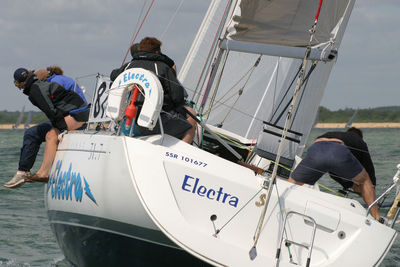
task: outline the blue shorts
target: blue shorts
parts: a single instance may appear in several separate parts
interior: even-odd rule
[[[342,185],[346,184],[350,186],[352,185],[351,180],[362,171],[363,167],[360,163],[345,145],[341,142],[329,141],[319,141],[310,146],[305,157],[291,174],[291,176],[295,181],[310,184],[315,184],[322,176],[324,174],[328,172],[332,175],[333,174],[345,182]]]

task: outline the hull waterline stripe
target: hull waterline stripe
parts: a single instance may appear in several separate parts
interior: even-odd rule
[[[142,227],[117,221],[104,218],[68,212],[49,210],[48,213],[48,217],[50,224],[59,224],[74,225],[102,231],[109,232],[150,242],[159,244],[165,246],[181,249],[175,244],[159,230],[155,230]]]

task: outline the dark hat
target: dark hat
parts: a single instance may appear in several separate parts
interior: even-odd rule
[[[17,68],[19,69],[15,70],[14,75],[14,80],[18,81],[19,82],[23,82],[25,81],[27,77],[26,74],[28,74],[28,70],[24,68]]]
[[[139,47],[139,43],[137,43],[133,44],[130,48],[130,51],[132,58],[136,52],[137,52]]]

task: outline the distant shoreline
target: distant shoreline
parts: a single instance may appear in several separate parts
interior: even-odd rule
[[[352,126],[359,128],[400,128],[400,122],[398,123],[389,122],[377,123],[373,122],[371,123],[353,123]],[[327,128],[345,128],[346,123],[317,123],[314,128],[322,128],[320,129]],[[12,128],[14,124],[0,124],[0,129],[12,129]],[[24,125],[23,124],[18,127],[18,129],[24,129]],[[34,124],[33,123],[30,127],[34,126]]]
[[[362,128],[400,128],[400,123],[389,122],[377,123],[373,122],[371,123],[353,123],[352,125],[353,127]],[[345,128],[346,124],[347,123],[317,123],[315,126],[315,128]]]
[[[0,124],[0,129],[13,129],[14,124]],[[19,125],[17,129],[24,129],[25,125],[24,124],[20,124],[22,125]],[[37,124],[31,124],[29,127],[35,126]]]

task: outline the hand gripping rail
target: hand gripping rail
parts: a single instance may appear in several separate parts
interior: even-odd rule
[[[145,98],[142,108],[137,120],[138,125],[151,129],[155,127],[162,108],[164,95],[162,86],[159,80],[155,74],[147,70],[140,68],[132,68],[124,71],[116,78],[111,87],[109,93],[106,114],[112,119],[117,122],[121,121],[123,118],[125,110],[129,103],[128,98],[129,93],[133,88],[136,84],[144,94]]]
[[[393,184],[385,190],[385,192],[381,195],[368,207],[366,216],[367,215],[370,213],[371,208],[375,205],[384,197],[394,188],[400,185],[400,164],[398,164],[397,167],[397,171],[393,178]],[[391,226],[393,229],[394,224],[397,219],[398,218],[400,209],[398,209],[398,206],[399,202],[395,200],[392,207],[389,212],[389,214],[391,210],[393,214],[395,212],[395,213],[392,225]],[[398,199],[400,194],[395,198]],[[396,213],[394,210],[397,210]]]

